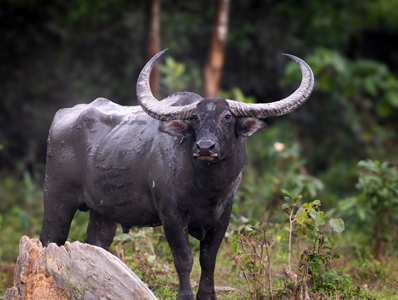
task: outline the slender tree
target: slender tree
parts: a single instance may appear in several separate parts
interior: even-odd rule
[[[226,40],[228,31],[228,24],[229,0],[219,0],[217,9],[213,25],[210,49],[208,55],[206,64],[204,70],[204,89],[203,93],[204,97],[216,97],[218,92],[223,67],[224,63],[225,51]]]
[[[160,51],[160,0],[147,0],[147,13],[146,11],[147,18],[147,25],[146,38],[147,42],[146,44],[145,55],[146,61],[150,60],[154,55]],[[155,97],[159,96],[158,95],[159,83],[159,72],[158,65],[154,65],[150,79],[151,90]]]

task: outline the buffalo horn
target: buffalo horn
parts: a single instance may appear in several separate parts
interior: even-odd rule
[[[302,73],[302,80],[298,89],[291,95],[281,100],[270,103],[265,103],[249,104],[227,99],[229,105],[232,113],[237,117],[246,117],[265,118],[283,115],[292,112],[303,104],[309,98],[314,86],[314,77],[311,69],[306,62],[295,56],[287,54],[282,54],[289,57],[299,65]],[[179,119],[185,120],[191,118],[194,114],[196,109],[197,103],[184,106],[177,107],[166,105],[156,99],[151,92],[149,81],[150,75],[154,65],[159,58],[167,49],[165,49],[154,56],[144,67],[139,76],[137,83],[137,100],[145,112],[152,117],[162,121],[174,120]]]
[[[165,49],[154,56],[145,66],[141,72],[138,79],[137,84],[137,99],[139,103],[145,112],[152,117],[159,120],[164,121],[174,120],[179,119],[184,120],[188,119],[192,117],[196,109],[197,103],[192,104],[184,106],[176,107],[163,104],[162,101],[158,101],[153,95],[150,88],[149,80],[153,67],[158,59],[167,49]]]
[[[298,89],[291,95],[281,100],[270,103],[265,103],[249,104],[231,100],[227,100],[232,113],[237,117],[245,117],[264,118],[284,115],[293,111],[299,107],[309,98],[314,86],[314,76],[311,69],[306,62],[295,56],[287,54],[282,54],[287,56],[298,64],[302,73],[302,80]]]

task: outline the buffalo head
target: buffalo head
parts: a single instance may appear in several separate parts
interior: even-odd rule
[[[260,120],[268,117],[284,115],[298,108],[307,100],[311,93],[314,85],[314,78],[310,67],[302,60],[292,55],[284,54],[296,62],[302,71],[303,77],[300,86],[291,96],[275,102],[260,104],[247,104],[223,98],[206,98],[198,102],[182,106],[168,106],[154,98],[149,85],[149,79],[153,66],[166,49],[155,55],[146,65],[141,72],[137,84],[137,98],[140,105],[147,114],[163,122],[160,129],[173,135],[188,136],[193,136],[195,140],[192,151],[193,158],[209,162],[217,162],[227,157],[229,152],[234,151],[233,147],[236,143],[233,139],[241,139],[251,135],[266,127],[265,121]]]
[[[193,136],[194,142],[192,152],[193,157],[199,160],[209,162],[217,162],[223,159],[236,150],[237,142],[243,137],[249,136],[266,127],[266,123],[261,120],[254,118],[236,118],[230,108],[225,98],[206,98],[197,103],[195,114],[188,120],[180,120],[164,121],[159,129],[172,135]]]

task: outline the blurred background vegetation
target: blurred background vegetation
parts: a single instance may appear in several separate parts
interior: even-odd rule
[[[359,248],[369,246],[376,237],[395,247],[398,239],[397,218],[386,209],[377,211],[365,202],[383,192],[377,188],[368,195],[361,181],[357,185],[361,167],[372,169],[371,162],[357,166],[359,160],[387,161],[386,165],[373,167],[389,171],[377,178],[392,180],[390,186],[397,187],[396,175],[398,144],[398,53],[394,47],[398,32],[398,0],[315,0],[311,1],[231,0],[222,77],[219,86],[219,95],[246,102],[271,102],[287,96],[298,87],[301,76],[298,66],[280,54],[287,53],[303,58],[311,67],[315,75],[315,89],[307,104],[289,115],[267,120],[268,129],[248,139],[248,160],[242,185],[236,198],[233,220],[263,217],[265,211],[270,221],[282,219],[279,210],[282,200],[280,188],[299,191],[309,200],[321,198],[324,212],[333,209],[332,214],[344,216],[346,232]],[[43,184],[47,134],[53,117],[58,109],[92,101],[98,97],[105,97],[121,105],[136,105],[135,89],[136,79],[147,58],[149,5],[154,1],[134,0],[59,0],[55,1],[33,0],[3,0],[0,4],[0,226],[0,262],[14,262],[18,253],[18,242],[23,233],[37,237],[41,228]],[[173,92],[187,90],[202,94],[203,70],[209,54],[217,1],[160,0],[159,47],[170,49],[161,61],[159,99]],[[77,217],[71,233],[74,239],[84,239],[84,217]],[[395,208],[397,194],[387,192],[380,199]],[[375,218],[382,218],[384,231],[379,228],[374,223]],[[346,197],[350,207],[344,207]],[[363,211],[352,210],[361,206]]]

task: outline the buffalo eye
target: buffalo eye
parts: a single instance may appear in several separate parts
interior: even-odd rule
[[[224,117],[226,121],[230,121],[232,119],[232,115],[230,114],[226,114]]]
[[[192,120],[196,121],[197,119],[197,115],[193,115],[192,118]]]

